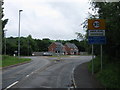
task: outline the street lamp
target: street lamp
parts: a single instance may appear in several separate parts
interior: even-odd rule
[[[20,13],[24,10],[19,10],[19,25],[18,30],[19,28],[18,33],[18,57],[20,57]]]

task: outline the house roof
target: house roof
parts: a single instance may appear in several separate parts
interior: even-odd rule
[[[66,45],[70,48],[74,48],[78,49],[76,45],[73,43],[66,43]]]
[[[63,46],[63,44],[59,42],[54,42],[55,44],[59,46]]]
[[[62,43],[58,42],[53,42],[57,45],[56,46],[55,50],[61,51],[64,46]]]

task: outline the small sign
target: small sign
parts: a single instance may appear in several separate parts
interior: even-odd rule
[[[100,22],[98,21],[94,21],[93,23],[93,27],[96,28],[96,29],[100,27]]]
[[[103,19],[88,19],[88,30],[105,30],[105,20]]]
[[[88,43],[91,44],[105,44],[106,42],[106,37],[104,36],[89,36],[88,39]]]
[[[105,30],[88,30],[88,36],[105,36]]]

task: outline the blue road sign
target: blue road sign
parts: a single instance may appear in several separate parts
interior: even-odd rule
[[[91,44],[105,44],[106,42],[106,37],[104,36],[89,36],[88,39],[88,43]]]

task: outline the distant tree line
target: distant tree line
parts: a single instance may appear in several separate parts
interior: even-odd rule
[[[41,40],[42,39],[33,39],[31,35],[27,36],[29,37],[21,37],[20,40],[20,51],[21,55],[25,56],[32,55],[32,52],[44,52],[48,51],[48,49],[49,45],[53,42],[62,42],[60,43],[65,44],[67,42],[73,43],[76,44],[77,48],[78,46],[79,51],[85,51],[84,43],[82,41],[80,42],[77,40],[76,39],[72,40],[50,40],[49,38],[45,38]],[[6,54],[9,55],[17,54],[18,48],[18,37],[8,37],[10,38],[6,38]],[[3,52],[4,54],[4,50],[3,48]]]

